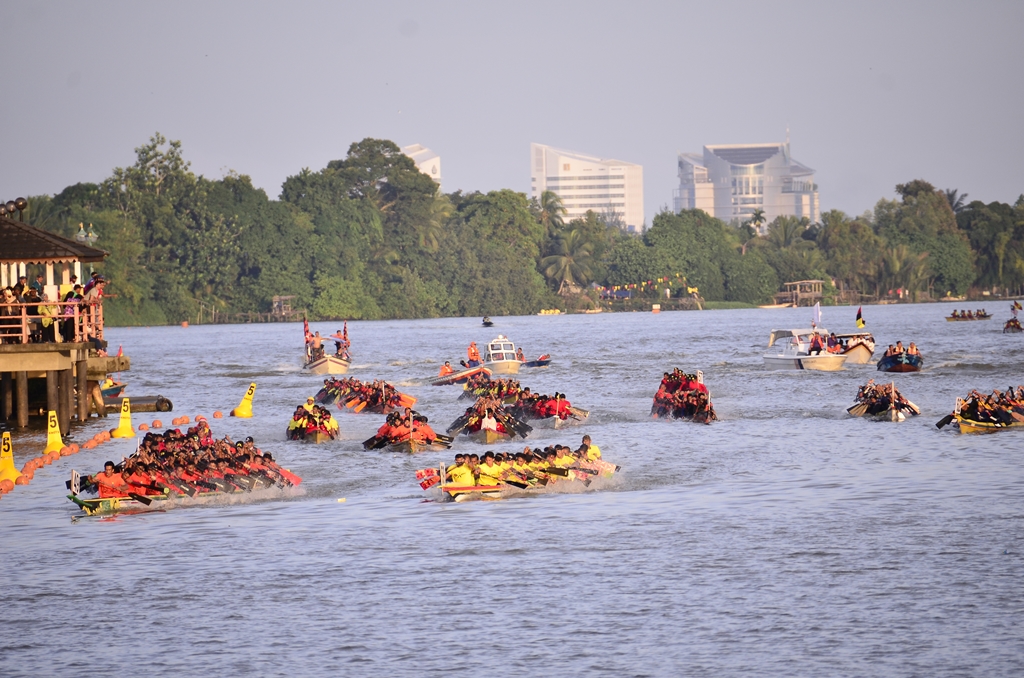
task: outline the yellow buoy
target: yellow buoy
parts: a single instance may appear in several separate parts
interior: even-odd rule
[[[13,458],[13,451],[10,433],[6,431],[2,433],[2,442],[0,442],[0,483],[4,480],[9,480],[14,483],[22,474],[16,470]]]
[[[136,434],[132,426],[130,404],[128,398],[123,398],[121,403],[119,424],[117,428],[109,430],[111,438],[128,438],[135,437]]]
[[[46,445],[42,453],[44,456],[52,452],[59,452],[64,446],[60,432],[57,414],[55,411],[48,411],[47,418],[47,440]]]
[[[253,416],[252,409],[252,402],[255,390],[256,390],[256,382],[251,383],[238,407],[234,409],[230,412],[231,416],[242,418],[250,418]]]

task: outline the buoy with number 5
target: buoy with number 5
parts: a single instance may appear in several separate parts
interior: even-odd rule
[[[136,434],[132,426],[130,404],[128,398],[123,398],[121,403],[119,424],[117,428],[110,430],[110,438],[128,438],[135,437]]]
[[[56,411],[48,411],[47,416],[47,442],[42,454],[44,456],[52,452],[59,452],[64,445],[60,432],[60,430]]]
[[[13,450],[10,433],[4,430],[0,444],[0,481],[7,480],[14,482],[23,474],[18,472],[15,467],[13,457]]]
[[[252,407],[253,396],[256,389],[256,382],[251,383],[238,407],[231,411],[231,416],[242,418],[250,418],[253,416]]]

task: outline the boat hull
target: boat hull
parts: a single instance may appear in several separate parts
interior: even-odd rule
[[[303,368],[313,374],[322,375],[328,374],[337,375],[346,374],[350,366],[350,362],[334,355],[327,355],[323,357],[305,364]]]
[[[429,451],[446,450],[448,446],[438,442],[429,443],[418,441],[407,440],[396,443],[392,443],[387,446],[387,450],[392,452],[409,453],[416,453]]]
[[[987,320],[992,318],[992,314],[987,314],[987,315],[971,317],[970,318],[950,317],[946,317],[946,321],[951,322],[965,322],[981,320]]]
[[[910,355],[904,354],[885,356],[877,363],[877,370],[892,373],[900,373],[917,372],[921,370],[923,366],[923,358],[919,355]]]
[[[322,431],[314,431],[306,434],[305,439],[306,442],[310,442],[317,444],[328,442],[332,440],[331,436],[327,433]]]
[[[523,368],[535,368],[546,367],[550,365],[551,361],[551,357],[548,357],[524,362],[522,365]]]
[[[824,371],[838,371],[842,369],[847,357],[841,354],[823,354],[817,355],[775,355],[769,354],[763,356],[765,368],[775,370],[801,370]]]
[[[429,383],[433,386],[443,386],[455,384],[464,383],[478,374],[485,373],[490,377],[491,371],[487,368],[481,365],[477,365],[468,369],[443,376],[441,376],[431,379]]]
[[[1015,422],[1001,425],[988,422],[979,422],[966,419],[958,416],[957,420],[959,427],[960,433],[993,433],[1012,428],[1024,428],[1024,422]]]
[[[504,360],[483,363],[485,367],[490,370],[492,374],[518,374],[522,364],[517,360]]]
[[[1024,328],[1014,326],[1010,325],[1005,325],[1003,329],[1003,333],[1020,333],[1024,332]]]
[[[512,439],[510,435],[489,429],[481,429],[481,430],[468,434],[469,439],[475,442],[487,445],[492,445],[502,441],[508,441]]]
[[[843,352],[847,359],[845,364],[868,364],[872,362],[873,354],[873,350],[863,343],[859,343]]]

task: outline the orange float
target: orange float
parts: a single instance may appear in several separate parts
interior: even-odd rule
[[[14,484],[10,479],[5,479],[0,482],[0,491],[5,492],[3,493],[9,492],[14,489]]]
[[[197,422],[202,421],[206,421],[206,417],[202,415],[197,415],[194,417],[194,421]]]
[[[163,427],[163,424],[161,420],[155,420],[152,422],[152,426],[154,429],[158,429]]]
[[[142,423],[138,425],[137,429],[140,431],[149,431],[149,427],[146,423]]]
[[[180,423],[182,424],[186,424],[190,423],[190,419],[187,415],[183,415],[180,419]]]
[[[224,418],[223,417],[223,413],[220,411],[215,411],[213,414],[213,418],[218,419]]]
[[[22,474],[15,481],[14,485],[29,485],[30,479],[26,475]]]

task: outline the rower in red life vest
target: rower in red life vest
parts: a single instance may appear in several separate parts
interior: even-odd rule
[[[443,377],[453,373],[454,371],[451,366],[450,361],[445,361],[444,365],[442,365],[439,372],[439,376]]]

